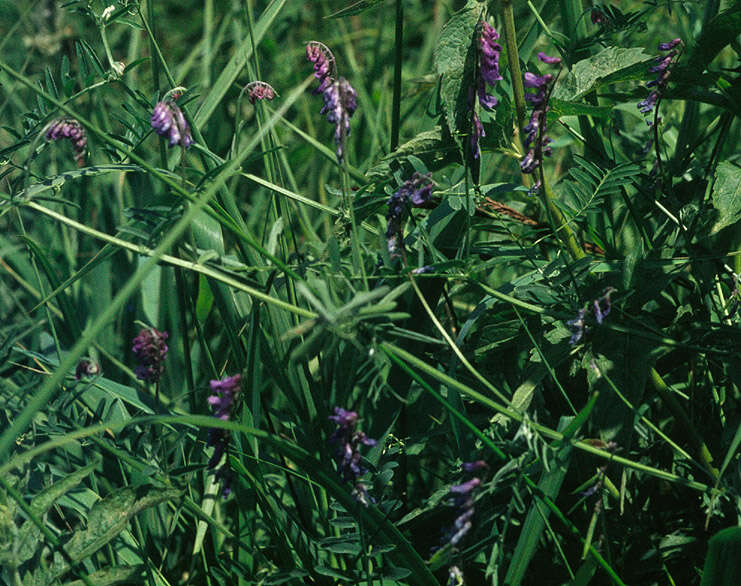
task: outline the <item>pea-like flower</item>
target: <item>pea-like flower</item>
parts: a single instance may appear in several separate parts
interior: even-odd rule
[[[84,165],[87,146],[87,140],[85,131],[78,121],[70,118],[60,118],[51,122],[46,131],[45,136],[47,143],[64,139],[69,140],[72,144],[74,152],[74,158],[79,168]]]
[[[333,82],[323,93],[324,105],[320,113],[327,115],[327,121],[335,125],[334,141],[336,145],[336,152],[339,163],[343,161],[346,138],[350,133],[350,120],[357,108],[357,95],[355,90],[345,78],[341,77],[337,81]]]
[[[338,473],[343,480],[354,485],[353,493],[358,502],[366,506],[373,500],[369,495],[365,484],[358,479],[368,471],[361,463],[360,445],[373,446],[377,444],[376,440],[367,437],[365,433],[357,430],[358,414],[354,411],[346,410],[340,407],[334,407],[334,414],[329,416],[330,421],[336,424],[337,428],[329,439],[330,443],[336,445],[335,457]]]
[[[394,254],[401,244],[402,236],[402,221],[410,205],[417,206],[422,206],[430,199],[434,186],[430,173],[422,174],[415,172],[410,179],[406,180],[388,200],[387,223],[386,237],[390,254]]]
[[[644,115],[648,115],[653,111],[666,87],[671,73],[670,68],[679,56],[676,47],[683,44],[679,37],[667,42],[659,43],[658,50],[667,53],[664,55],[660,55],[655,58],[654,63],[649,69],[649,72],[657,74],[656,77],[647,83],[646,87],[652,89],[648,96],[637,104],[638,108]],[[649,127],[653,123],[648,121]]]
[[[227,376],[219,380],[211,380],[209,384],[212,394],[207,400],[213,411],[214,416],[224,421],[228,421],[231,417],[241,388],[241,374]],[[231,469],[226,461],[219,465],[229,446],[230,435],[229,431],[221,428],[210,428],[206,445],[214,447],[214,451],[208,463],[208,469],[217,468],[216,475],[222,482],[222,495],[227,497],[231,490],[230,482],[231,476]]]
[[[547,134],[547,113],[549,109],[548,102],[555,78],[551,73],[539,75],[527,71],[524,75],[524,87],[529,90],[535,90],[525,94],[525,98],[533,107],[528,124],[524,129],[524,139],[523,143],[526,153],[520,163],[522,173],[529,174],[534,173],[542,164],[544,156],[551,156],[552,150],[549,144],[553,141]],[[557,57],[551,57],[540,51],[537,58],[546,65],[557,65],[561,63],[561,59]],[[536,190],[539,186],[539,181],[535,186]]]
[[[184,148],[189,148],[193,143],[189,126],[182,111],[173,100],[169,98],[156,104],[151,117],[151,125],[154,131],[159,135],[165,137],[168,141],[170,147],[180,144]]]
[[[589,306],[592,310],[594,316],[594,320],[599,326],[603,323],[605,318],[610,314],[611,308],[611,294],[616,290],[612,287],[607,287],[601,296],[590,303]],[[580,341],[588,329],[586,323],[587,309],[581,307],[574,318],[565,322],[571,333],[571,336],[569,341],[570,345],[574,345]]]
[[[133,340],[132,351],[139,363],[135,369],[135,373],[138,379],[152,383],[158,382],[164,371],[164,362],[168,349],[166,342],[169,333],[165,331],[161,332],[153,328],[143,328]]]
[[[251,82],[245,86],[244,90],[247,92],[248,98],[251,104],[253,104],[257,101],[266,100],[273,100],[276,95],[275,91],[271,85],[262,81],[257,80]]]
[[[344,159],[344,155],[346,139],[350,132],[350,120],[357,108],[357,93],[349,82],[343,77],[337,78],[335,57],[326,45],[317,41],[310,41],[306,47],[306,58],[313,63],[314,75],[320,82],[319,86],[313,92],[323,94],[324,105],[320,113],[327,114],[327,119],[330,123],[335,124],[335,133],[334,137],[337,157],[340,164]]]

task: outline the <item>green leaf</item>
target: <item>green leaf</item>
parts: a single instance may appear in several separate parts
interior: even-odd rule
[[[252,47],[258,45],[278,14],[285,4],[287,0],[273,0],[263,12],[255,25],[254,38],[250,35],[245,35],[243,43],[234,52],[233,56],[223,69],[210,91],[205,97],[201,106],[194,116],[194,121],[197,127],[204,126],[217,107],[222,101],[225,95],[237,78],[243,71],[252,54]]]
[[[448,133],[443,131],[443,127],[437,126],[431,130],[423,132],[400,146],[397,150],[383,158],[365,174],[372,180],[388,179],[397,169],[402,168],[402,176],[412,171],[413,167],[409,158],[413,156],[422,160],[428,169],[432,171],[439,169],[453,162],[461,162],[458,150],[452,142]]]
[[[601,118],[609,118],[612,113],[612,106],[598,106],[576,102],[556,99],[552,98],[549,102],[549,107],[548,118],[549,122],[553,120],[557,120],[565,116],[569,116],[586,115]]]
[[[640,48],[628,48],[608,47],[597,54],[576,63],[571,70],[557,85],[552,96],[555,100],[570,101],[576,100],[597,89],[604,84],[634,79],[641,79],[647,75],[647,64],[651,57]]]
[[[709,65],[721,50],[736,39],[741,29],[741,2],[719,14],[705,26],[693,47],[687,60],[687,72],[693,72],[699,76]]]
[[[701,586],[729,586],[741,583],[741,527],[730,527],[716,533],[709,541],[708,553],[705,562]]]
[[[113,567],[95,572],[88,576],[89,582],[98,586],[111,586],[119,584],[143,583],[142,577],[144,565],[137,566]],[[81,580],[74,580],[76,581],[64,583],[64,586],[84,586],[85,582]]]
[[[337,18],[355,15],[370,9],[385,1],[383,0],[356,0],[356,1],[328,16],[328,18]]]
[[[544,471],[538,484],[539,494],[534,496],[533,502],[521,530],[516,547],[505,578],[504,583],[510,586],[518,586],[524,577],[528,567],[538,548],[538,544],[551,510],[540,502],[543,496],[555,500],[560,491],[569,466],[572,447],[567,443],[559,451],[556,458],[552,461],[552,466],[550,470]],[[567,427],[573,418],[564,416],[559,423],[559,432]]]
[[[75,472],[46,488],[33,498],[30,504],[30,512],[37,517],[44,515],[59,498],[74,488],[95,468],[96,464],[91,464]],[[16,538],[16,563],[22,563],[32,558],[42,540],[42,532],[33,521],[27,519],[21,527]]]
[[[73,562],[80,562],[91,555],[108,543],[126,529],[131,518],[141,511],[167,501],[176,499],[181,495],[181,491],[177,489],[148,486],[138,489],[127,487],[112,493],[92,507],[88,516],[86,529],[76,531],[64,547]],[[54,566],[52,579],[56,579],[70,569],[67,563]]]
[[[462,151],[462,137],[470,132],[471,125],[468,101],[469,90],[473,83],[476,49],[474,40],[476,27],[485,9],[485,4],[474,0],[470,0],[465,7],[453,15],[443,28],[434,57],[436,70],[441,77],[440,95],[449,131]]]
[[[142,172],[145,170],[140,167],[132,164],[111,164],[107,165],[99,165],[67,171],[58,175],[50,177],[39,183],[33,184],[15,196],[23,200],[31,199],[49,190],[58,190],[68,181],[78,179],[82,177],[87,177],[117,172],[135,171]],[[159,172],[174,177],[177,176],[168,170],[159,169]]]
[[[723,160],[718,166],[715,175],[715,183],[712,196],[713,207],[718,211],[719,215],[712,228],[710,234],[715,234],[721,230],[736,223],[741,217],[741,168]]]

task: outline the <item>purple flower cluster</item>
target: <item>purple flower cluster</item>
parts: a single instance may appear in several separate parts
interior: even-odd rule
[[[601,297],[592,301],[591,305],[596,323],[600,326],[611,311],[611,300],[610,295],[616,290],[611,287],[607,287]],[[576,317],[566,322],[567,326],[571,332],[571,336],[569,342],[571,346],[578,343],[582,338],[586,329],[586,309],[582,308],[577,312]]]
[[[350,132],[350,120],[357,108],[357,93],[348,81],[342,77],[336,78],[336,69],[334,56],[327,46],[317,41],[310,41],[306,47],[306,58],[313,63],[314,75],[321,83],[313,92],[323,94],[324,105],[319,113],[327,115],[327,119],[330,123],[335,124],[335,133],[334,137],[338,162],[342,162],[344,158],[344,150],[346,139]]]
[[[479,54],[480,58],[479,69],[480,74],[477,90],[480,104],[487,110],[491,110],[497,105],[498,101],[495,97],[487,94],[485,84],[495,86],[497,82],[503,79],[499,70],[499,60],[502,47],[496,42],[499,38],[498,32],[486,22],[482,21],[480,24],[481,36],[480,34]]]
[[[324,105],[320,113],[327,114],[327,121],[335,125],[335,133],[334,138],[338,161],[342,163],[344,156],[344,147],[346,139],[350,132],[350,119],[357,108],[357,95],[355,90],[344,77],[340,77],[337,81],[333,82],[323,93]]]
[[[658,44],[658,50],[666,53],[655,58],[654,64],[648,71],[657,74],[655,78],[647,83],[647,88],[651,88],[651,91],[645,99],[638,103],[638,108],[644,115],[648,115],[655,107],[658,102],[660,97],[668,82],[670,74],[670,67],[678,53],[676,47],[682,44],[681,39],[676,38],[671,41]],[[653,123],[648,121],[649,126]]]
[[[424,204],[430,199],[434,185],[431,180],[431,173],[423,174],[415,172],[410,179],[406,180],[394,194],[388,199],[387,226],[386,235],[389,253],[394,254],[401,244],[402,234],[402,220],[410,205],[419,206]]]
[[[189,126],[181,110],[173,99],[167,99],[156,104],[151,117],[151,125],[154,131],[159,135],[167,138],[170,147],[180,144],[184,148],[189,148],[193,143]]]
[[[212,395],[207,399],[213,410],[214,416],[226,422],[231,418],[235,403],[240,391],[241,381],[241,374],[227,376],[219,380],[211,380],[209,384]],[[218,466],[228,447],[230,436],[229,431],[221,428],[209,428],[207,446],[214,446],[214,451],[208,463],[208,468],[213,469]],[[225,461],[217,470],[216,476],[223,481],[222,495],[227,496],[231,493],[230,480],[230,468]]]
[[[537,75],[528,71],[524,75],[524,87],[536,91],[525,94],[526,100],[532,104],[533,108],[528,125],[524,128],[525,136],[523,144],[527,152],[520,163],[522,173],[530,174],[535,172],[538,167],[542,165],[544,156],[551,156],[552,151],[549,145],[552,140],[547,135],[547,113],[549,109],[548,103],[554,79],[552,74]],[[550,65],[558,65],[562,60],[557,57],[551,57],[540,51],[537,56],[541,62]]]
[[[358,479],[368,471],[361,463],[361,456],[359,450],[360,445],[369,446],[375,446],[377,442],[356,429],[358,418],[357,412],[346,410],[340,407],[334,407],[334,414],[329,416],[330,420],[338,426],[329,439],[330,443],[337,445],[335,460],[340,477],[345,481],[354,485],[353,493],[358,502],[366,506],[372,500],[368,494],[367,487]]]
[[[334,56],[329,48],[325,45],[317,41],[310,41],[306,47],[306,56],[309,61],[313,63],[314,75],[320,82],[319,86],[314,91],[315,94],[323,93],[334,81],[336,74],[336,64]]]
[[[481,21],[479,27],[480,34],[479,39],[479,68],[476,83],[476,95],[481,106],[488,111],[494,110],[498,102],[497,98],[487,93],[485,85],[494,86],[499,81],[503,79],[499,70],[499,60],[502,47],[496,42],[499,38],[498,32],[485,21]],[[471,153],[476,160],[480,157],[479,141],[481,137],[485,136],[484,128],[476,111],[473,87],[471,87],[469,97],[469,106],[472,113]]]
[[[275,91],[271,85],[262,81],[254,81],[247,84],[244,88],[248,95],[248,98],[251,104],[265,99],[269,100],[273,100],[276,94]]]
[[[452,503],[457,513],[453,526],[449,531],[446,537],[446,542],[455,547],[472,528],[472,522],[475,511],[475,492],[482,482],[479,477],[474,477],[467,481],[457,485],[451,486],[450,491],[452,498]]]
[[[164,370],[164,360],[168,350],[166,342],[168,335],[167,331],[161,332],[153,328],[143,328],[133,340],[132,352],[139,362],[139,364],[135,369],[135,373],[138,379],[152,383],[158,382]]]
[[[48,142],[64,139],[68,140],[72,143],[74,152],[74,157],[78,167],[82,167],[84,164],[87,142],[86,134],[84,129],[79,122],[73,119],[61,118],[51,122],[46,131],[45,137]]]

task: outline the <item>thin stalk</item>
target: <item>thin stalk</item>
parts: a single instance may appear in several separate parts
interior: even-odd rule
[[[542,186],[541,191],[543,200],[550,217],[553,229],[563,243],[568,249],[574,259],[577,260],[586,256],[568,222],[559,208],[555,203],[556,197],[545,177],[545,174],[541,168],[541,180]]]
[[[522,71],[520,67],[519,56],[517,44],[513,5],[512,0],[502,0],[502,16],[504,24],[504,38],[507,51],[507,56],[513,90],[514,100],[515,104],[517,129],[521,128],[525,120],[527,108],[525,98]]]
[[[400,118],[400,112],[402,73],[403,30],[403,4],[402,0],[396,0],[395,42],[394,67],[394,81],[392,111],[392,122],[390,152],[394,152],[399,144]]]

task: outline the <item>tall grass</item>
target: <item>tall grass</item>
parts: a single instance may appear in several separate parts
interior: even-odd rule
[[[25,5],[0,1],[0,86],[0,272],[0,583],[20,584],[724,584],[736,533],[723,532],[703,571],[710,536],[739,522],[739,507],[739,300],[741,193],[738,50],[740,3],[428,0],[168,2],[164,0],[100,2],[39,0]],[[499,81],[489,81],[482,43],[496,43]],[[274,99],[256,99],[252,91],[257,80],[275,88]],[[64,139],[75,127],[85,131],[85,148]],[[318,59],[330,59],[330,80],[313,67]],[[306,60],[308,42],[321,42],[321,56]],[[174,118],[170,127],[152,119],[154,108]],[[484,20],[499,34],[482,42]]]

